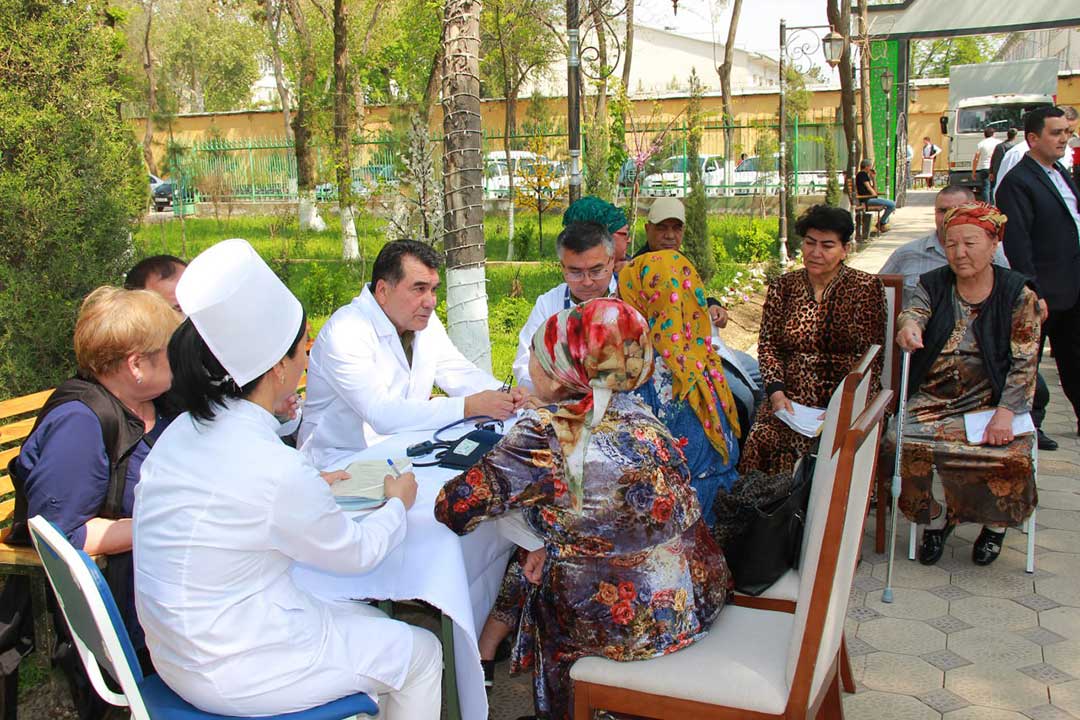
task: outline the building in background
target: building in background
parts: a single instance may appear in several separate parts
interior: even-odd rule
[[[1080,71],[1080,27],[1070,27],[1012,33],[997,55],[995,59],[1008,61],[1035,58],[1058,58],[1060,62],[1059,71]]]

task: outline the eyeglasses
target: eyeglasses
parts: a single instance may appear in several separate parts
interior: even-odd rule
[[[587,270],[582,270],[563,268],[564,277],[569,281],[579,281],[584,280],[586,276],[591,280],[599,281],[604,279],[611,273],[607,266],[598,268],[594,268]]]

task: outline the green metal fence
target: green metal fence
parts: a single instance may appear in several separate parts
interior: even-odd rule
[[[232,140],[214,139],[195,143],[183,150],[177,161],[183,181],[199,200],[258,201],[295,199],[297,190],[295,153],[291,142],[281,137]],[[730,127],[715,122],[704,125],[699,153],[707,195],[777,195],[780,184],[777,147],[778,127],[771,115]],[[548,179],[551,194],[561,194],[568,184],[569,167],[566,135],[558,132],[520,134],[510,137],[511,161],[508,166],[505,155],[506,143],[502,133],[485,131],[482,143],[485,197],[495,199],[506,197],[512,171],[516,188],[524,188],[540,174]],[[671,128],[656,125],[627,132],[624,143],[631,157],[655,145],[658,149],[644,166],[638,183],[643,197],[684,196],[689,185],[689,168],[686,162],[688,130],[683,124]],[[831,136],[839,154],[833,167],[839,172],[846,164],[842,127],[831,114],[820,113],[795,122],[789,130],[795,174],[795,193],[823,193],[827,179],[824,137]],[[402,141],[381,137],[354,142],[352,162],[353,191],[361,197],[368,197],[401,182],[404,169]],[[313,154],[317,201],[335,201],[337,192],[332,150],[315,144]],[[628,193],[636,174],[632,158],[622,165],[616,179],[620,194]],[[434,164],[438,176],[442,137],[433,137]]]

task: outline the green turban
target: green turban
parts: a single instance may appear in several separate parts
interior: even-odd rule
[[[562,223],[564,227],[575,222],[594,222],[605,226],[611,234],[629,224],[627,217],[623,210],[608,202],[594,196],[584,196],[573,203],[567,208],[563,215]]]

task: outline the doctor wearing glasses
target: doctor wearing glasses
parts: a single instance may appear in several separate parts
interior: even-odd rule
[[[375,259],[371,281],[351,303],[337,310],[322,328],[311,350],[306,399],[298,444],[318,468],[338,467],[348,457],[388,436],[405,432],[440,428],[467,417],[484,415],[503,421],[524,404],[526,392],[518,388],[504,389],[501,382],[469,361],[453,344],[434,311],[437,303],[436,290],[439,284],[438,257],[428,245],[409,240],[387,242]],[[431,397],[436,384],[446,396]]]
[[[559,312],[596,298],[612,296],[617,292],[617,282],[614,275],[614,241],[607,228],[597,222],[573,222],[566,226],[557,238],[556,248],[565,281],[537,298],[534,307],[519,334],[519,343],[513,366],[513,372],[519,386],[532,392],[533,386],[529,372],[532,339],[537,329],[551,317]]]

